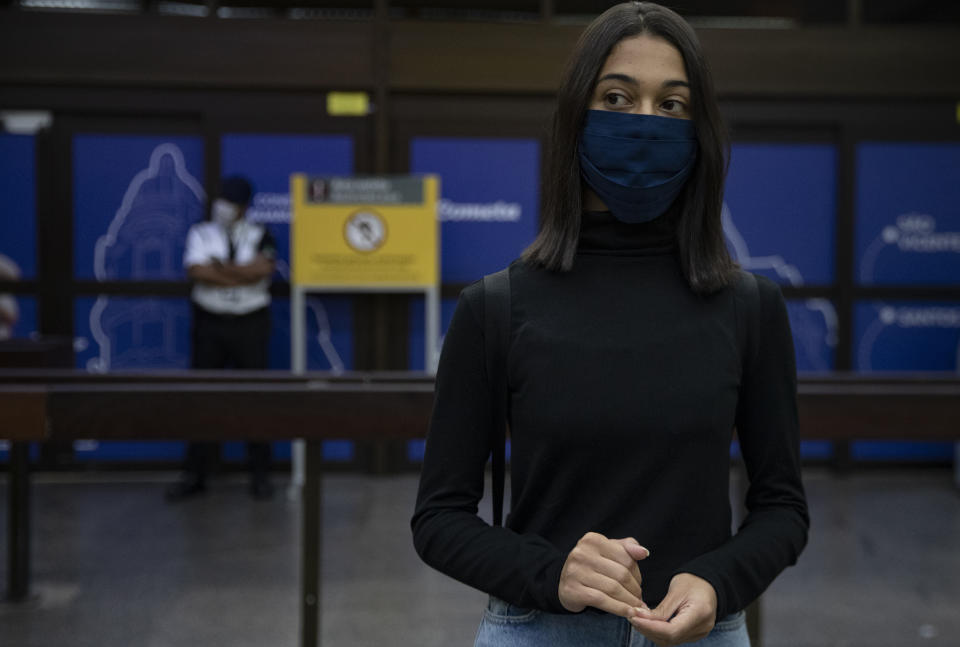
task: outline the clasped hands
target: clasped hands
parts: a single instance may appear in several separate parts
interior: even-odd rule
[[[689,573],[679,573],[672,578],[666,596],[656,608],[650,609],[642,600],[642,577],[637,562],[647,558],[651,552],[632,538],[610,539],[598,533],[586,533],[568,555],[561,573],[559,592],[560,603],[570,612],[579,612],[590,606],[628,619],[634,628],[658,645],[671,646],[699,640],[709,634],[715,623],[717,599],[714,589],[706,580]]]

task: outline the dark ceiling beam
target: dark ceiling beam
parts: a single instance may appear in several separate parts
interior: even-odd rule
[[[0,20],[0,83],[30,83],[114,86],[301,88],[319,87],[368,88],[374,83],[373,43],[374,33],[373,23],[346,21],[299,21],[280,19],[207,20],[187,17],[147,15],[91,15],[15,12]]]
[[[389,91],[479,93],[543,95],[555,92],[563,66],[583,26],[551,23],[510,24],[471,22],[390,21],[378,31],[375,21],[344,21],[264,19],[210,20],[151,15],[121,16],[10,12],[0,23],[0,85],[70,85],[110,87],[284,89],[373,89],[386,80]],[[865,97],[870,98],[954,98],[960,95],[960,30],[953,28],[831,28],[785,30],[702,29],[699,33],[723,98]],[[388,61],[389,70],[377,70],[377,61]],[[376,51],[386,46],[386,56]]]
[[[722,96],[777,97],[956,97],[960,92],[960,46],[960,29],[812,28],[792,30],[702,29],[698,32]],[[582,28],[576,25],[439,23],[410,21],[394,23],[392,34],[391,80],[393,89],[420,91],[436,89],[475,92],[554,92],[565,62]]]
[[[558,85],[563,65],[584,26],[580,25],[471,23],[463,22],[399,21],[392,24],[391,89],[417,91],[427,91],[438,88],[448,91],[534,93],[553,93]]]
[[[960,29],[889,28],[867,28],[849,29],[836,27],[798,30],[706,30],[700,35],[706,54],[714,68],[718,87],[726,97],[762,95],[768,97],[922,97],[955,98],[960,92],[960,49],[956,44],[960,39]]]

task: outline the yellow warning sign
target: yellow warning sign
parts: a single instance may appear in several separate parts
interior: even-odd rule
[[[292,218],[291,227],[291,274],[293,283],[302,286],[339,289],[402,288],[422,288],[436,285],[439,279],[438,223],[436,213],[439,194],[439,178],[432,175],[418,176],[319,177],[296,174],[291,177]]]

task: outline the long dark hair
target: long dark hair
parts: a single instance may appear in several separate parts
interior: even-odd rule
[[[578,145],[579,134],[594,91],[597,77],[614,46],[624,39],[641,35],[657,36],[672,44],[682,55],[690,87],[692,119],[696,128],[699,150],[695,167],[681,194],[671,208],[671,217],[676,218],[678,249],[683,272],[692,290],[699,294],[713,293],[733,282],[738,265],[730,256],[725,243],[721,219],[723,191],[729,156],[729,140],[717,103],[712,77],[693,29],[675,12],[652,2],[625,2],[614,6],[595,19],[582,34],[568,63],[559,91],[551,138],[544,191],[544,205],[539,236],[522,254],[525,261],[556,271],[567,271],[572,268],[581,224],[582,197]]]

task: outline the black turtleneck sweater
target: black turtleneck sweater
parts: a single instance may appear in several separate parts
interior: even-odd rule
[[[558,598],[559,576],[568,553],[585,533],[594,531],[611,538],[635,537],[652,555],[640,563],[645,602],[653,607],[663,599],[673,574],[686,571],[709,581],[717,593],[719,619],[742,608],[760,594],[785,567],[793,564],[806,542],[808,518],[799,465],[794,351],[784,301],[776,284],[759,276],[760,325],[749,328],[760,344],[755,358],[742,365],[738,342],[738,314],[732,287],[705,298],[692,292],[681,273],[673,228],[662,218],[640,225],[626,225],[606,214],[586,213],[572,271],[552,272],[517,262],[510,267],[512,322],[507,368],[511,444],[511,502],[505,527],[492,527],[477,516],[490,445],[491,393],[485,367],[482,282],[464,289],[446,336],[436,382],[436,397],[412,528],[416,550],[428,564],[465,583],[518,606],[566,614]],[[749,474],[748,516],[732,535],[729,499],[729,448],[735,426]]]

